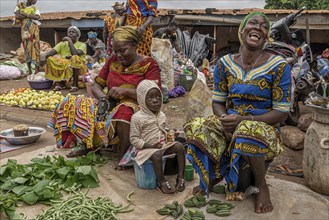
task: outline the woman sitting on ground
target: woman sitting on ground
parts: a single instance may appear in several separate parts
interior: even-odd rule
[[[74,157],[87,154],[91,150],[95,150],[102,146],[117,145],[119,149],[119,159],[121,159],[129,147],[130,120],[135,111],[139,110],[137,103],[136,89],[138,85],[142,80],[147,79],[156,81],[161,88],[160,73],[159,66],[153,58],[140,55],[136,53],[136,46],[142,37],[132,26],[118,27],[113,33],[113,49],[115,54],[109,58],[97,77],[92,90],[94,95],[98,102],[90,98],[71,96],[66,97],[60,105],[58,105],[53,114],[49,124],[54,130],[58,147],[70,147],[71,143],[65,143],[67,140],[72,141],[76,138],[85,145],[81,148],[77,148],[67,155],[69,157]],[[116,166],[120,170],[125,169],[125,166]],[[67,108],[70,106],[76,106],[73,108]],[[107,94],[104,90],[108,90]]]
[[[85,60],[86,52],[86,44],[82,42],[78,41],[81,35],[80,30],[75,26],[70,26],[67,31],[67,36],[64,37],[61,42],[56,45],[53,49],[41,55],[41,63],[42,65],[46,64],[46,74],[45,76],[47,79],[55,81],[55,89],[56,91],[64,89],[67,87],[67,82],[73,77],[72,88],[71,86],[70,92],[74,92],[78,90],[78,83],[79,75],[83,75],[87,72],[86,59]],[[52,57],[57,54],[60,55],[60,58]]]
[[[256,196],[255,207],[255,213],[271,212],[273,208],[270,198],[269,188],[266,182],[266,163],[283,152],[283,146],[280,135],[280,123],[286,120],[290,108],[291,82],[290,67],[282,57],[271,54],[263,50],[265,44],[269,39],[270,23],[266,15],[256,12],[246,16],[241,23],[238,33],[241,45],[240,53],[236,54],[230,54],[223,57],[218,61],[214,74],[213,111],[215,115],[204,118],[195,118],[184,126],[189,145],[187,158],[189,159],[200,176],[200,186],[195,188],[194,193],[201,192],[209,193],[214,185],[221,181],[225,176],[229,192],[246,190],[240,188],[240,184],[245,182],[242,175],[250,169],[251,173],[248,178],[252,178],[254,186],[259,187],[259,192]]]
[[[87,45],[91,47],[94,52],[94,54],[90,57],[92,58],[94,63],[96,62],[101,63],[105,62],[107,57],[106,51],[105,49],[105,45],[101,40],[97,38],[97,33],[95,32],[90,31],[87,35],[88,35],[88,39],[86,43]]]

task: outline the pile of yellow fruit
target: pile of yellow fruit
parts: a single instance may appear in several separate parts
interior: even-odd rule
[[[56,104],[60,102],[64,97],[60,91],[39,91],[28,88],[18,88],[20,89],[13,90],[7,93],[3,94],[0,95],[0,104],[8,105],[13,106],[19,106],[25,108],[29,108],[47,110],[54,110],[56,106]]]

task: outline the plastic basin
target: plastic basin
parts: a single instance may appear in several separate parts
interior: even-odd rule
[[[37,90],[43,90],[50,89],[52,86],[53,85],[53,81],[51,80],[39,80],[41,81],[35,80],[27,80],[31,88]]]

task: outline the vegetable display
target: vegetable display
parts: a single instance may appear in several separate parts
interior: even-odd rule
[[[98,220],[113,219],[117,219],[116,214],[121,213],[130,212],[134,210],[134,208],[129,208],[130,204],[125,206],[121,204],[117,204],[113,203],[111,199],[103,197],[99,197],[95,199],[90,198],[86,193],[79,192],[72,196],[64,200],[62,199],[51,201],[55,204],[50,208],[37,216],[34,220],[47,220],[70,219],[74,220],[79,219],[93,219]]]
[[[9,159],[7,163],[0,167],[0,211],[5,212],[9,219],[17,219],[17,215],[15,215],[15,209],[18,201],[22,201],[28,204],[32,205],[39,202],[49,205],[51,200],[62,198],[61,190],[69,192],[75,191],[81,187],[90,188],[98,187],[99,180],[94,166],[105,162],[105,160],[91,152],[87,156],[78,158],[74,160],[66,160],[61,156],[52,156],[54,157],[47,156],[43,158],[33,158],[30,164],[18,164],[16,160]]]
[[[0,104],[12,106],[17,106],[25,108],[39,109],[44,110],[54,110],[56,106],[64,97],[60,91],[48,91],[50,92],[44,91],[39,91],[28,88],[20,88],[18,89],[9,91],[9,92],[0,95]]]

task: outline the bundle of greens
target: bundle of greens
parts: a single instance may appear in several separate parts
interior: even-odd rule
[[[32,205],[38,202],[42,203],[49,204],[51,200],[58,199],[62,197],[61,191],[74,191],[82,187],[89,188],[98,187],[99,180],[94,166],[97,164],[102,164],[106,162],[103,158],[98,156],[91,152],[87,156],[78,158],[74,160],[65,160],[63,156],[54,157],[47,156],[43,158],[33,158],[30,164],[18,164],[16,160],[9,159],[7,163],[0,167],[0,188],[1,192],[0,199],[0,213],[5,212],[9,219],[20,219],[24,217],[15,214],[15,209],[18,201],[22,201],[28,204]]]

